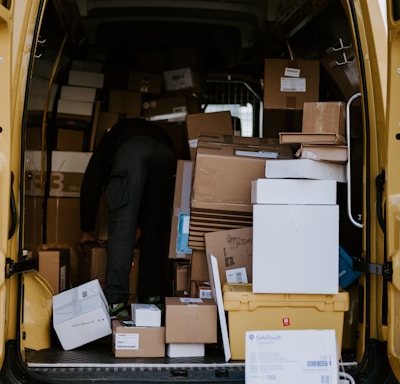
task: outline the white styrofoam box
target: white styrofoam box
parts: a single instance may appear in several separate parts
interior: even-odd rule
[[[111,334],[112,333],[111,320],[108,310],[108,304],[101,287],[99,281],[96,279],[53,296],[52,306],[53,308],[53,326],[61,344],[64,350],[70,350],[86,344]]]
[[[51,166],[51,171],[54,172],[84,173],[85,172],[90,159],[92,155],[92,152],[63,151],[52,151]]]
[[[87,116],[89,117],[92,116],[94,103],[93,102],[89,102],[69,100],[59,99],[57,105],[57,113],[70,114],[76,115]]]
[[[95,101],[97,88],[91,87],[83,87],[77,86],[63,85],[61,88],[60,99],[67,100],[87,102],[92,103]]]
[[[246,355],[245,362],[245,384],[272,383],[279,384],[296,383],[319,384],[323,383],[338,384],[339,380],[339,365],[335,330],[329,329],[325,330],[312,330],[246,331],[245,342]]]
[[[254,204],[337,204],[336,195],[337,189],[335,180],[322,180],[300,179],[258,179],[252,180],[251,191],[251,203]]]
[[[291,205],[253,204],[253,292],[257,293],[302,294],[337,294],[339,282],[339,205]]]
[[[131,308],[132,319],[134,322],[136,327],[161,327],[161,310],[154,304],[132,303]]]
[[[266,178],[277,178],[314,179],[335,180],[339,182],[346,182],[346,164],[341,164],[328,162],[316,161],[308,159],[279,159],[275,160],[266,160],[265,174]]]
[[[168,357],[200,357],[205,356],[205,344],[197,343],[168,343],[167,346],[167,350],[166,352]]]
[[[103,88],[104,82],[104,73],[99,73],[86,71],[70,70],[68,78],[68,85],[84,86],[88,87]]]

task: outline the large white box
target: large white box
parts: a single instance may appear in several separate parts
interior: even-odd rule
[[[257,293],[302,294],[337,294],[339,282],[339,209],[338,205],[285,205],[253,204],[253,292]]]
[[[254,204],[336,204],[337,183],[333,180],[321,180],[299,179],[256,179],[252,180],[251,191],[251,203]]]
[[[266,160],[265,173],[266,178],[274,178],[321,179],[335,180],[339,182],[346,182],[346,164],[341,164],[329,162],[316,161],[308,159],[284,159],[278,160]]]
[[[53,326],[61,344],[64,350],[70,350],[101,338],[112,333],[111,322],[108,310],[108,304],[101,287],[99,281],[96,279],[53,296],[52,306],[53,308]]]
[[[154,304],[131,303],[131,309],[132,319],[136,327],[161,327],[161,310]]]
[[[246,332],[246,341],[245,378],[246,384],[257,384],[261,383],[286,384],[290,383],[303,384],[319,384],[323,383],[338,384],[339,380],[339,367],[335,331],[328,329],[321,330],[250,331]]]

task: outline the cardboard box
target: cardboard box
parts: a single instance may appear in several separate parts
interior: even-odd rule
[[[320,330],[276,331],[252,331],[246,332],[246,339],[245,380],[247,384],[255,384],[268,381],[279,383],[304,383],[311,384],[332,383],[339,384],[339,373],[338,352],[335,340],[335,330]],[[268,359],[261,358],[268,355]]]
[[[161,74],[153,73],[139,72],[133,71],[128,73],[128,90],[133,91],[149,94],[160,94],[162,90],[163,86],[163,78]]]
[[[83,178],[92,153],[90,152],[62,151],[52,151],[51,167],[49,196],[58,197],[80,197],[80,191]]]
[[[233,135],[233,128],[232,117],[230,111],[220,111],[222,112],[200,113],[189,113],[186,117],[187,136],[189,144],[191,160],[195,160],[198,143],[198,137],[201,132],[229,135],[229,136]]]
[[[161,310],[154,304],[131,303],[131,308],[132,320],[137,327],[161,327]]]
[[[133,325],[132,321],[125,321],[118,319],[112,321],[113,336],[112,337],[112,348],[114,356],[123,358],[132,357],[165,357],[165,327],[137,327]]]
[[[149,100],[143,102],[142,107],[142,111],[143,115],[151,120],[156,121],[162,120],[169,121],[184,121],[188,111],[187,99],[183,96],[169,96],[171,97],[156,98]]]
[[[198,72],[194,71],[189,67],[183,67],[185,68],[174,69],[168,70],[163,72],[165,88],[167,92],[184,91],[200,91],[203,89],[202,85],[200,81],[200,77]]]
[[[108,311],[108,304],[98,280],[94,280],[53,296],[53,300],[52,304],[53,310],[53,326],[61,344],[64,350],[70,350],[89,343],[111,334],[112,333],[110,317]]]
[[[267,160],[265,166],[265,178],[291,178],[300,179],[304,178],[308,179],[333,180],[344,183],[347,181],[346,172],[346,167],[344,164],[340,164],[316,161],[307,159],[295,159],[291,160]]]
[[[193,250],[204,251],[206,250],[205,241],[205,233],[227,230],[252,226],[252,204],[234,204],[216,203],[200,202],[193,200],[192,201],[189,229],[189,245]]]
[[[245,227],[236,229],[220,231],[205,233],[205,237],[206,251],[214,255],[217,259],[221,285],[227,282],[232,283],[248,283],[252,281],[252,247],[253,227]]]
[[[103,289],[105,286],[106,262],[107,262],[107,251],[105,246],[95,245],[85,245],[80,249],[82,249],[80,261],[80,283],[82,284],[89,281],[97,279],[102,287]]]
[[[257,293],[318,294],[337,294],[339,282],[338,274],[339,268],[339,205],[289,205],[253,204],[253,292]]]
[[[199,147],[197,151],[192,189],[192,200],[210,203],[251,204],[251,180],[264,177],[265,173],[265,158],[236,155],[236,147],[216,145],[208,148]]]
[[[264,70],[264,109],[303,109],[304,102],[314,102],[319,101],[320,64],[318,60],[301,60],[273,59],[265,59]]]
[[[46,243],[67,243],[78,244],[81,237],[80,224],[80,199],[78,198],[60,197],[62,198],[54,197],[49,197],[47,200],[46,223]]]
[[[142,95],[140,92],[130,91],[115,89],[111,89],[109,92],[109,98],[108,111],[116,113],[124,113],[137,116],[141,115]]]
[[[70,70],[68,76],[68,85],[76,86],[91,87],[99,89],[103,88],[104,82],[104,74],[102,73],[87,71],[74,70]]]
[[[57,136],[56,151],[65,151],[69,152],[73,151],[78,152],[84,152],[85,136],[85,131],[81,130],[65,128],[57,127]]]
[[[346,115],[346,103],[337,101],[339,102],[305,102],[303,110],[302,132],[307,133],[336,133],[346,137],[345,113]]]
[[[251,284],[224,284],[223,289],[223,299],[224,307],[228,317],[229,341],[233,360],[241,360],[245,358],[245,335],[246,331],[267,330],[273,330],[286,332],[291,330],[332,329],[336,331],[338,350],[341,351],[342,341],[344,313],[349,310],[349,292],[340,292],[334,295],[314,294],[310,295],[296,294],[266,294],[254,293]]]
[[[167,356],[172,358],[181,357],[200,357],[205,356],[205,343],[171,343],[167,345],[167,353],[166,351]]]
[[[173,205],[173,214],[172,218],[169,248],[169,259],[190,259],[192,252],[188,245],[190,213],[190,202],[193,173],[193,162],[191,161],[178,160],[177,165],[175,185]]]
[[[85,102],[91,103],[95,102],[97,89],[92,87],[82,87],[76,86],[62,85],[60,93],[60,99],[65,100],[69,100]]]
[[[217,342],[217,307],[213,299],[166,297],[165,301],[166,307],[165,321],[166,323],[166,343],[213,343]]]
[[[335,180],[322,180],[300,179],[271,179],[261,178],[252,181],[252,204],[337,204],[337,184]]]
[[[176,262],[173,264],[174,274],[174,292],[188,292],[190,288],[189,284],[190,278],[190,274],[189,272],[190,268],[189,261],[185,262]]]
[[[346,145],[346,138],[343,136],[336,133],[323,133],[301,132],[279,132],[279,140],[281,144],[313,144],[336,145]]]
[[[191,280],[195,280],[208,281],[209,279],[209,274],[208,270],[207,259],[205,251],[193,250],[192,256],[190,262],[190,278]]]
[[[340,145],[306,144],[302,144],[298,151],[296,153],[296,157],[303,159],[308,159],[318,161],[326,161],[338,163],[343,164],[347,163],[348,157],[348,147],[344,145]]]
[[[70,287],[70,250],[67,248],[63,249],[54,249],[40,250],[38,254],[39,256],[38,270],[41,275],[47,280],[53,289],[55,294],[57,294],[64,291]]]

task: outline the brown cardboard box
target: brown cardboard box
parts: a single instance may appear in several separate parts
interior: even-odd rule
[[[192,281],[194,280],[209,281],[209,273],[207,261],[207,257],[205,251],[195,250],[193,250],[192,259],[191,257],[190,266],[190,278]]]
[[[25,199],[24,222],[24,244],[27,249],[35,250],[42,243],[43,235],[43,228],[44,212],[43,208],[44,198],[40,197],[26,196]]]
[[[108,110],[109,112],[124,113],[137,116],[141,115],[142,94],[139,92],[123,90],[115,89],[111,89],[109,92],[109,99]]]
[[[206,148],[200,147],[197,150],[192,191],[192,200],[210,203],[251,204],[251,180],[264,177],[265,173],[265,163],[266,159],[262,157],[242,156],[237,155],[237,149],[243,149],[226,146],[215,145]],[[244,149],[252,154],[258,152],[249,148]]]
[[[346,136],[345,115],[346,104],[343,102],[305,102],[303,111],[302,130],[303,133],[336,133],[343,136]]]
[[[133,91],[149,94],[160,94],[162,90],[163,86],[163,78],[161,74],[154,73],[140,72],[133,71],[128,73],[128,90]]]
[[[56,150],[61,151],[75,151],[82,152],[84,148],[85,132],[84,130],[71,129],[58,127],[57,130],[57,137]]]
[[[187,244],[189,217],[190,219],[190,202],[193,167],[193,162],[191,161],[178,160],[177,165],[175,187],[173,206],[173,215],[171,225],[171,230],[169,248],[169,259],[190,259],[191,251]]]
[[[198,137],[201,132],[213,133],[225,135],[233,135],[233,128],[232,117],[230,111],[220,111],[222,112],[202,113],[198,113],[188,114],[186,117],[187,134],[189,143],[191,160],[195,160],[196,151],[198,142]]]
[[[80,198],[56,197],[49,197],[47,201],[46,224],[46,242],[49,243],[64,243],[62,242],[77,244],[81,236],[80,225]]]
[[[132,325],[132,322],[125,322],[119,319],[112,320],[112,349],[115,357],[165,357],[165,327],[136,327]]]
[[[252,226],[252,204],[230,204],[216,203],[200,202],[193,200],[192,201],[189,230],[189,238],[188,245],[194,250],[205,250],[205,239],[204,235],[209,232],[219,231]]]
[[[215,256],[217,260],[221,286],[225,283],[252,283],[252,239],[253,227],[245,227],[243,228],[205,233],[205,238],[206,250]]]
[[[70,249],[48,249],[46,250],[39,250],[39,264],[38,269],[40,274],[49,282],[53,289],[55,294],[57,294],[70,288]]]
[[[104,290],[105,284],[105,276],[107,257],[107,252],[105,246],[94,245],[86,245],[82,247],[80,278],[80,284],[96,279],[98,279],[101,286]]]
[[[165,318],[166,326],[166,343],[213,343],[217,342],[217,307],[213,299],[188,298],[170,297],[165,298],[166,310]]]
[[[271,59],[265,59],[264,70],[264,108],[267,109],[303,109],[304,102],[313,101],[319,101],[319,96],[320,64],[318,60],[301,60]]]
[[[302,128],[302,124],[303,110],[289,109],[263,109],[263,129],[262,138],[268,138],[279,139],[279,132],[301,132]]]
[[[190,275],[189,270],[190,266],[188,261],[186,262],[175,262],[174,265],[174,292],[182,292],[189,291],[190,287],[189,286],[189,277]]]
[[[148,117],[159,120],[176,121],[184,121],[186,115],[188,110],[187,100],[185,96],[171,96],[167,97],[163,97],[153,98],[149,100],[144,101],[142,105],[142,112],[143,116]]]

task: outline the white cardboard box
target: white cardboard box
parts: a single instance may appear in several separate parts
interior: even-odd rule
[[[96,279],[53,296],[53,300],[52,304],[53,310],[53,326],[61,344],[64,350],[70,350],[101,338],[112,333],[111,324],[111,320],[108,311],[108,304],[101,287],[99,281]]]
[[[308,159],[284,159],[278,160],[266,160],[265,173],[266,178],[277,178],[314,179],[335,180],[339,182],[346,182],[346,165],[328,162],[316,161]]]
[[[252,204],[336,204],[336,181],[332,180],[320,180],[298,179],[257,179],[252,181],[251,190],[251,200]]]
[[[131,303],[131,309],[132,319],[136,327],[161,327],[161,310],[154,304]]]
[[[257,293],[302,294],[337,294],[339,282],[339,212],[338,205],[287,205],[253,204],[253,292]]]
[[[197,343],[171,343],[167,345],[167,357],[200,357],[205,356],[205,344]]]
[[[83,116],[92,116],[93,110],[93,102],[78,101],[72,100],[68,100],[60,99],[58,100],[57,109],[57,113],[68,114],[78,115]]]
[[[319,384],[323,383],[338,384],[339,380],[339,369],[335,330],[299,330],[269,331],[246,331],[246,341],[245,378],[246,384],[270,383],[279,384],[297,383],[302,384]]]
[[[86,71],[70,70],[68,78],[68,85],[84,86],[88,87],[103,88],[104,82],[104,73],[99,73]]]
[[[66,100],[70,100],[88,102],[92,103],[95,101],[96,95],[96,88],[92,87],[87,87],[73,86],[63,85],[61,88],[60,99]]]

